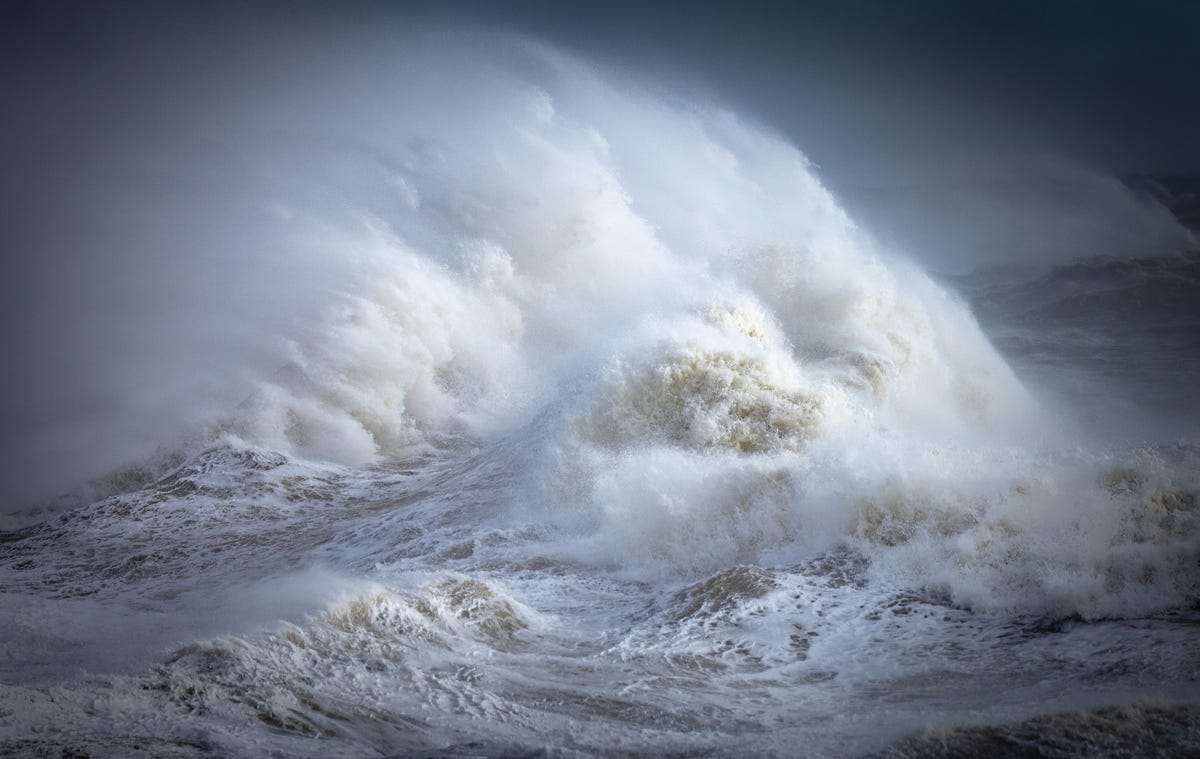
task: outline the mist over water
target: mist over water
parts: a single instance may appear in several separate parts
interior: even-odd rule
[[[76,185],[62,191],[64,226],[43,236],[32,218],[14,228],[52,253],[15,269],[28,291],[9,306],[36,330],[6,320],[22,359],[11,375],[5,440],[7,532],[0,535],[3,751],[180,755],[574,755],[707,752],[788,755],[800,741],[822,755],[934,750],[902,740],[964,724],[985,725],[961,740],[1023,740],[1031,717],[1088,726],[1076,752],[1129,739],[1098,707],[1118,707],[1148,724],[1175,719],[1195,743],[1200,457],[1186,392],[1197,370],[1195,237],[1157,196],[1070,161],[1043,159],[927,176],[883,176],[872,192],[834,194],[803,152],[752,116],[512,34],[294,27],[258,47],[251,23],[220,57],[195,40],[160,74],[137,78],[151,107],[143,121],[104,104]],[[46,94],[28,119],[54,114],[59,102]],[[121,60],[94,80],[122,79]],[[59,190],[33,187],[32,207]]]

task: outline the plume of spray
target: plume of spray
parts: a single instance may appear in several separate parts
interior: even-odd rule
[[[76,85],[82,89],[127,80],[139,84],[127,97],[149,103],[137,119],[119,105],[95,104],[96,128],[77,134],[79,167],[58,204],[67,221],[49,235],[31,229],[49,224],[49,190],[38,188],[26,202],[38,212],[18,228],[35,248],[13,274],[28,290],[9,304],[35,325],[14,338],[22,358],[11,378],[5,497],[11,506],[139,458],[259,389],[249,405],[264,408],[281,383],[305,385],[309,415],[294,407],[233,426],[253,438],[285,448],[285,428],[313,455],[354,462],[419,441],[422,427],[479,430],[518,419],[562,377],[589,364],[578,348],[624,332],[647,313],[690,304],[717,279],[737,280],[739,266],[770,279],[770,257],[880,264],[797,151],[720,110],[619,92],[601,83],[583,66],[529,42],[491,37],[466,42],[426,29],[383,44],[360,32],[317,41],[298,28],[296,38],[311,44],[308,63],[276,50],[240,49],[218,62],[202,46],[178,51],[185,64],[153,75],[129,72],[141,59],[119,62]],[[56,117],[68,93],[36,99],[31,119]],[[329,406],[354,408],[353,433],[317,409]],[[52,177],[63,168],[52,163],[30,175]],[[335,54],[351,45],[362,51],[347,62]],[[360,355],[371,346],[379,365]]]
[[[1063,442],[1058,410],[1039,406],[990,345],[964,305],[904,257],[887,252],[844,211],[799,150],[742,117],[709,104],[673,100],[534,43],[506,36],[392,31],[386,44],[363,32],[312,41],[305,63],[276,51],[231,56],[201,78],[212,88],[204,107],[108,140],[131,151],[118,167],[92,166],[92,182],[131,174],[136,181],[86,185],[67,196],[90,209],[85,235],[66,235],[56,263],[72,262],[71,275],[54,279],[55,265],[30,266],[24,278],[64,283],[55,300],[28,311],[48,325],[23,341],[22,393],[66,410],[58,424],[27,415],[5,442],[9,503],[138,458],[192,430],[194,447],[224,441],[270,449],[294,457],[357,466],[433,451],[457,452],[515,437],[537,462],[523,473],[515,515],[565,529],[562,550],[584,561],[642,571],[706,571],[782,551],[791,556],[855,539],[878,554],[877,570],[924,583],[933,560],[957,600],[990,608],[1026,604],[1103,613],[1139,597],[1150,607],[1184,593],[1193,532],[1146,585],[1122,579],[1114,596],[1088,595],[1096,585],[1131,576],[1153,550],[1129,528],[1159,477],[1150,469],[1130,492],[1106,487],[1094,460],[1051,471],[1035,452]],[[46,375],[50,352],[65,350],[91,371]],[[1079,575],[1057,588],[1062,572],[1029,577],[1028,566],[1066,566]],[[1078,536],[1079,508],[1107,515]],[[220,77],[264,60],[275,62],[249,78]],[[1030,558],[1016,567],[1003,561],[1015,541]],[[1083,495],[1064,506],[1058,490],[1073,483]],[[1132,546],[1110,556],[1113,540]]]

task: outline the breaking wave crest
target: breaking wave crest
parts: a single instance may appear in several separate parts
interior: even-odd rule
[[[885,250],[844,212],[800,151],[763,129],[715,106],[669,101],[542,48],[506,40],[452,58],[417,47],[402,79],[379,85],[387,100],[331,90],[311,125],[323,139],[264,151],[280,181],[263,205],[300,247],[340,266],[338,294],[295,325],[286,366],[259,377],[254,394],[157,459],[112,475],[98,500],[0,538],[0,569],[17,604],[1,611],[16,648],[40,646],[51,601],[83,621],[53,644],[119,648],[131,609],[176,650],[148,675],[89,680],[87,688],[121,693],[124,724],[67,687],[26,685],[0,699],[0,709],[35,724],[87,713],[82,749],[120,756],[133,741],[181,756],[272,746],[291,756],[470,751],[485,732],[482,754],[514,754],[547,739],[581,752],[741,752],[747,734],[762,755],[784,755],[815,735],[814,752],[865,751],[912,731],[936,683],[947,715],[977,708],[981,681],[1006,705],[1059,704],[1059,686],[1025,669],[1065,667],[1079,688],[1118,687],[1141,676],[1111,637],[1134,649],[1138,670],[1194,690],[1195,638],[1169,618],[1151,630],[1171,656],[1161,659],[1116,621],[1183,612],[1200,602],[1200,444],[1127,444],[1077,436],[1073,408],[1019,381],[961,300],[896,252]],[[1104,713],[1047,719],[1050,732],[1091,724],[1102,747],[1134,740]],[[1007,732],[947,733],[944,746],[1025,746],[1025,726]],[[1195,711],[1131,707],[1149,726],[1168,721],[1194,736]],[[881,739],[863,722],[882,698],[903,699]],[[1095,662],[1065,662],[1049,626],[1093,653]],[[76,746],[12,730],[0,749]],[[291,587],[276,611],[252,591],[257,582]],[[213,635],[211,616],[245,626],[179,649],[177,641]],[[887,651],[867,668],[863,651]],[[935,750],[918,741],[900,754]]]
[[[305,240],[359,272],[358,284],[291,343],[292,362],[261,382],[255,395],[211,427],[217,442],[350,467],[519,447],[528,451],[512,476],[509,518],[551,526],[557,551],[589,563],[653,573],[710,572],[738,563],[800,559],[851,542],[904,582],[942,588],[955,602],[979,608],[1090,615],[1137,613],[1189,603],[1195,596],[1194,482],[1172,468],[1194,466],[1192,452],[1123,490],[1103,484],[1137,452],[1082,451],[1064,430],[1071,411],[1033,398],[994,350],[965,304],[901,256],[884,250],[846,215],[799,150],[729,112],[705,105],[671,105],[549,51],[515,44],[529,69],[481,68],[468,59],[407,78],[384,117],[360,122],[362,154],[337,174],[342,198],[364,200],[336,210],[287,198],[276,203]],[[461,93],[428,97],[444,75],[464,81]]]

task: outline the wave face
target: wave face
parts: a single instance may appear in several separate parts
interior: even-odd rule
[[[1026,389],[977,324],[967,303],[873,240],[841,208],[797,149],[726,110],[654,96],[539,46],[492,40],[468,55],[420,58],[380,102],[331,88],[315,130],[325,137],[303,169],[278,145],[281,194],[260,199],[306,245],[345,265],[351,286],[290,342],[290,362],[259,379],[255,393],[158,458],[109,476],[97,501],[1,536],[5,648],[2,744],[7,753],[73,751],[95,756],[281,753],[288,756],[743,753],[868,753],[925,729],[970,720],[998,723],[1143,696],[1195,698],[1200,642],[1194,634],[1200,555],[1200,445],[1195,439],[1132,445],[1076,437],[1068,402]],[[1040,285],[1034,325],[1074,304],[1060,271]],[[1098,262],[1077,268],[1122,271],[1145,263]]]

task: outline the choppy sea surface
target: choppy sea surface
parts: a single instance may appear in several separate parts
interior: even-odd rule
[[[367,272],[244,403],[156,455],[97,481],[84,502],[52,501],[11,519],[0,540],[0,754],[15,756],[696,756],[1183,755],[1200,750],[1200,433],[1200,263],[1194,255],[1106,258],[935,281],[902,254],[884,249],[840,207],[799,151],[723,110],[665,105],[552,57],[539,59],[554,75],[531,82],[527,70],[488,73],[479,97],[428,97],[356,144],[370,153],[372,204],[333,236]],[[1156,187],[1178,204],[1193,197],[1167,183]]]

